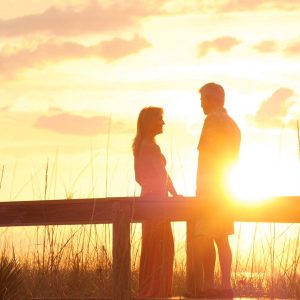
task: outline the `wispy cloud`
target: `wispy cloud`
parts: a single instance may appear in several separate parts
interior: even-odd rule
[[[50,106],[49,105],[48,110],[51,114],[51,112],[57,113],[59,112],[63,112],[63,110],[61,108],[52,106]]]
[[[44,13],[27,15],[12,19],[4,20],[0,20],[0,36],[21,36],[40,33],[58,35],[80,35],[107,32],[112,32],[118,30],[123,30],[130,27],[138,25],[139,19],[153,14],[160,14],[162,5],[167,1],[158,0],[142,2],[137,0],[127,1],[119,1],[107,2],[113,4],[105,5],[95,0],[90,0],[85,7],[68,6],[64,7],[52,6],[43,12]]]
[[[284,53],[287,55],[292,55],[292,56],[296,55],[300,55],[300,39],[299,39],[296,41],[292,42],[284,49]]]
[[[20,49],[12,53],[0,52],[0,66],[1,72],[0,76],[11,76],[20,71],[30,68],[39,67],[52,63],[56,63],[68,60],[79,59],[83,59],[93,57],[98,57],[110,62],[114,61],[139,52],[145,48],[152,46],[146,39],[136,35],[130,40],[126,40],[119,38],[115,38],[111,40],[101,42],[97,45],[87,46],[72,42],[57,43],[52,41],[41,44],[32,49],[30,48]]]
[[[167,12],[171,14],[195,13],[196,12],[202,13],[211,12],[223,14],[227,13],[244,12],[267,11],[294,11],[300,9],[300,0],[220,0],[216,1],[204,0],[177,1],[176,5],[173,4],[176,1],[170,0],[170,3],[164,7]]]
[[[223,36],[225,37],[220,37],[210,41],[205,41],[198,44],[198,56],[200,57],[205,56],[211,51],[223,52],[227,52],[231,50],[233,48],[241,43],[241,41],[233,37],[227,36]]]
[[[109,118],[101,116],[97,117],[86,117],[78,115],[74,115],[69,113],[60,113],[55,115],[49,116],[43,116],[39,117],[33,127],[45,129],[56,132],[66,134],[92,136],[100,134],[104,132],[107,132],[109,124]]]
[[[217,10],[221,12],[230,12],[241,11],[266,10],[274,9],[279,10],[291,10],[300,9],[300,0],[290,0],[286,1],[278,0],[228,0],[223,3],[217,6],[216,7]]]
[[[257,126],[262,127],[280,127],[286,124],[289,113],[290,108],[295,104],[291,99],[294,94],[294,91],[288,88],[280,88],[273,93],[269,98],[263,101],[256,114],[254,119]]]
[[[102,115],[83,115],[82,113],[70,112],[66,111],[59,107],[53,106],[49,106],[44,112],[38,111],[30,111],[17,110],[12,106],[2,106],[0,109],[0,122],[9,122],[10,126],[16,130],[16,128],[21,128],[29,132],[33,129],[42,129],[61,134],[83,136],[90,136],[105,135],[109,132],[121,134],[132,132],[132,123],[129,124],[121,119],[114,119],[113,122],[111,117]],[[22,131],[20,131],[20,136],[22,135]]]
[[[270,40],[266,40],[268,41],[263,41],[254,45],[253,48],[257,51],[261,53],[269,53],[274,52],[278,50],[278,43],[276,41]]]
[[[3,106],[1,107],[0,108],[0,112],[4,112],[9,111],[10,107],[11,106]]]
[[[287,41],[282,41],[268,40],[262,41],[254,45],[253,44],[253,49],[261,53],[270,53],[277,52],[283,54],[287,56],[296,56],[300,54],[300,40],[298,37],[298,39]]]
[[[95,47],[90,47],[92,48],[90,49],[95,51],[95,53],[99,53],[101,57],[108,61],[114,61],[127,56],[141,51],[142,49],[147,48],[152,46],[150,42],[149,42],[145,39],[136,35],[132,40],[126,40],[119,38],[115,38],[111,40],[107,41],[104,41],[97,46]]]
[[[25,15],[20,17],[9,19],[0,19],[0,37],[13,37],[37,34],[60,36],[64,36],[85,35],[124,31],[124,30],[139,26],[141,18],[152,16],[157,16],[165,14],[184,14],[199,11],[199,12],[210,11],[225,13],[239,11],[268,10],[272,9],[283,10],[295,10],[300,9],[300,0],[291,0],[287,1],[279,0],[241,0],[209,1],[187,1],[183,3],[170,0],[161,0],[141,1],[137,0],[119,1],[115,0],[109,1],[104,4],[103,1],[89,0],[86,5],[80,6],[71,5],[63,6],[51,6],[41,13]]]

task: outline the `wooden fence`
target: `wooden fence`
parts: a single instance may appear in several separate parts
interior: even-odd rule
[[[195,218],[200,218],[208,212],[206,211],[213,208],[204,204],[209,202],[200,201],[193,197],[186,197],[180,200],[169,198],[162,201],[155,201],[143,200],[137,197],[113,197],[109,198],[58,200],[34,201],[0,202],[0,226],[22,226],[55,225],[96,224],[113,224],[113,286],[119,288],[113,288],[113,300],[131,300],[130,271],[130,223],[140,222],[152,219],[175,221],[187,221],[187,231],[187,279],[191,274],[190,250],[191,246],[191,231],[189,226]],[[268,199],[262,202],[250,204],[235,202],[231,203],[229,211],[237,222],[269,222],[300,223],[300,196],[282,196]]]

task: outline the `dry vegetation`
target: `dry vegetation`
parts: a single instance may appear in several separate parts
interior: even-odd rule
[[[27,298],[42,297],[75,297],[110,296],[112,291],[112,282],[111,225],[86,225],[84,226],[47,226],[23,229],[3,229],[1,235],[2,261],[8,258],[18,266],[21,272],[17,280],[23,280],[22,295]],[[232,279],[236,296],[269,296],[287,298],[294,298],[299,296],[300,277],[299,267],[300,251],[300,226],[289,224],[285,225],[265,224],[238,224],[236,234],[231,240],[234,258]],[[185,246],[182,240],[184,232],[181,224],[173,227],[176,239],[176,254],[173,295],[182,295],[185,291]],[[140,225],[132,224],[132,293],[136,294],[138,282],[138,268],[140,248]],[[27,236],[28,241],[22,242],[22,249],[17,249],[17,242],[8,239],[18,231],[22,230]],[[3,271],[0,267],[0,276]],[[12,235],[11,230],[16,231]]]

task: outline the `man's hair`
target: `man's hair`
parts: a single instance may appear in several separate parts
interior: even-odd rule
[[[204,85],[199,89],[199,93],[202,95],[206,95],[211,99],[213,99],[217,101],[220,101],[220,104],[224,105],[225,99],[225,92],[222,86],[218,84],[211,82]]]

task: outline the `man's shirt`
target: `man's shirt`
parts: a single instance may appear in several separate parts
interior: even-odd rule
[[[226,192],[226,174],[232,165],[237,162],[239,155],[241,139],[241,134],[237,125],[231,117],[227,114],[226,109],[222,108],[210,114],[205,119],[198,146],[199,151],[196,188],[196,195],[200,197],[205,197],[211,195],[222,195],[222,193]]]

